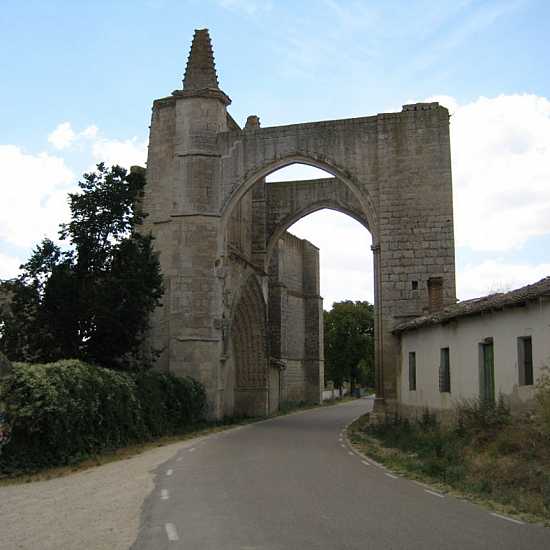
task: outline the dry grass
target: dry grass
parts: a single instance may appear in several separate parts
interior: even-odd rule
[[[472,411],[472,405],[465,404],[467,421],[455,426],[443,427],[432,419],[413,421],[392,417],[376,424],[369,423],[368,415],[360,419],[350,427],[349,438],[357,448],[374,459],[410,477],[435,485],[440,489],[466,497],[505,513],[520,516],[529,521],[537,521],[550,525],[550,434],[546,433],[536,414],[513,418],[503,409],[494,413],[477,410]]]

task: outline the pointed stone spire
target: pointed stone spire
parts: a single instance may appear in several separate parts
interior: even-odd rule
[[[219,89],[212,47],[208,29],[195,30],[195,31],[188,59],[183,82],[183,89],[187,91],[205,89]]]
[[[197,29],[195,31],[187,63],[183,81],[183,90],[175,91],[172,95],[187,97],[195,96],[208,97],[215,97],[219,99],[227,105],[231,103],[230,99],[219,87],[215,65],[212,45],[208,29]]]

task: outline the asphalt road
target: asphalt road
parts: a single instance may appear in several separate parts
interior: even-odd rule
[[[353,453],[340,438],[345,425],[372,407],[371,400],[363,399],[332,407],[322,408],[274,419],[215,435],[180,451],[174,458],[156,469],[155,489],[144,504],[139,534],[132,550],[156,549],[216,550],[405,549],[473,549],[550,550],[550,530],[537,525],[522,524],[492,514],[486,509],[452,497],[429,492],[422,486],[393,474]]]

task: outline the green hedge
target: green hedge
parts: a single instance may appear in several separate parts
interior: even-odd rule
[[[206,396],[203,386],[194,380],[157,372],[133,374],[113,371],[71,359],[48,364],[14,364],[12,372],[0,381],[0,399],[12,429],[11,440],[0,452],[0,470],[4,473],[74,463],[87,456],[164,435],[182,433],[194,423],[204,419],[206,411]]]

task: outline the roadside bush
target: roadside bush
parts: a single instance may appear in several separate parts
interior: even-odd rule
[[[456,424],[439,423],[435,417],[426,412],[416,419],[407,420],[396,415],[388,415],[379,422],[367,423],[361,427],[362,437],[357,438],[367,453],[396,469],[412,472],[421,478],[448,484],[467,494],[474,494],[512,507],[517,511],[534,514],[550,519],[550,375],[546,374],[538,383],[535,395],[536,406],[534,411],[512,416],[502,397],[495,402],[485,402],[477,399],[460,402],[455,411]]]
[[[69,464],[107,449],[113,449],[156,436],[182,432],[205,415],[206,397],[202,386],[190,379],[178,379],[171,375],[153,372],[134,374],[113,371],[74,360],[64,360],[48,364],[13,364],[12,372],[0,381],[0,400],[3,404],[12,431],[11,440],[2,450],[0,457],[0,471],[8,473],[20,470],[32,470],[40,467]]]
[[[464,400],[457,405],[456,410],[456,430],[458,434],[472,438],[479,437],[490,439],[503,428],[510,423],[511,419],[510,409],[506,405],[502,396],[500,396],[497,402],[477,399]]]
[[[136,386],[136,394],[141,406],[143,420],[148,438],[181,432],[185,426],[198,422],[206,417],[206,394],[203,386],[192,378],[179,378],[170,374],[151,371],[147,371],[133,376]]]
[[[547,368],[537,382],[535,397],[536,404],[535,411],[536,418],[543,434],[550,439],[550,374]]]

